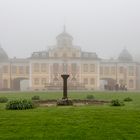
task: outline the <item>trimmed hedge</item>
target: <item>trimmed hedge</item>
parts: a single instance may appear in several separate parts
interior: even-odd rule
[[[40,97],[36,95],[32,97],[32,100],[40,100]]]
[[[0,103],[5,103],[9,100],[8,99],[7,97],[0,97]]]
[[[111,101],[111,106],[124,106],[125,105],[124,102],[117,99]]]
[[[94,96],[92,95],[87,95],[86,99],[94,99]]]
[[[127,102],[129,102],[133,100],[129,97],[128,97],[123,100]]]
[[[19,99],[21,100],[13,100],[9,101],[6,105],[6,109],[11,110],[20,110],[31,109],[35,108],[35,105],[32,101],[24,99]]]

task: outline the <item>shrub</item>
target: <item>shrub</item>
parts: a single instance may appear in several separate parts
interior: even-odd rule
[[[121,101],[117,99],[111,101],[111,106],[124,106],[124,105],[123,101]]]
[[[5,103],[9,100],[8,99],[7,97],[0,97],[0,103]]]
[[[24,99],[19,99],[21,100],[13,100],[9,101],[6,105],[6,109],[11,110],[18,110],[31,109],[35,107],[35,105],[32,101]]]
[[[94,96],[92,95],[87,95],[87,97],[85,98],[90,99],[94,99]]]
[[[128,97],[123,100],[128,102],[133,100],[129,97]]]
[[[37,96],[33,96],[32,99],[33,100],[40,100],[40,97],[36,95]]]

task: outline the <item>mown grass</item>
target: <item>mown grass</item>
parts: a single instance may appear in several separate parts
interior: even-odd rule
[[[5,104],[0,103],[0,140],[139,140],[140,138],[139,132],[140,128],[140,93],[121,93],[111,92],[107,93],[107,92],[78,93],[74,92],[75,93],[69,93],[69,98],[78,98],[85,99],[88,94],[93,94],[96,99],[104,100],[119,99],[123,100],[126,97],[130,97],[134,101],[125,103],[126,105],[122,107],[112,107],[108,104],[102,105],[84,106],[74,107],[76,106],[66,107],[40,107],[36,109],[15,111],[5,110]],[[57,99],[62,97],[62,93],[52,92],[50,93],[0,93],[0,96],[5,96],[10,99],[18,98],[22,98],[31,99],[31,97],[35,95],[39,95],[43,99]]]

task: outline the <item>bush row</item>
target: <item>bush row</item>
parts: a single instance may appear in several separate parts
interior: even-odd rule
[[[6,109],[18,110],[29,109],[35,108],[35,106],[36,106],[34,102],[33,102],[35,100],[40,100],[40,97],[36,95],[37,96],[34,96],[30,99],[34,100],[32,102],[31,100],[23,99],[17,100],[13,100],[9,101],[6,105]],[[111,106],[123,106],[125,105],[123,101],[128,102],[132,101],[133,100],[129,97],[126,98],[122,101],[121,101],[117,99],[111,101]],[[70,101],[66,101],[60,100],[61,101],[57,101],[57,105],[65,105],[67,104],[72,105],[71,99]],[[7,97],[0,97],[0,103],[5,103],[9,100],[8,99]],[[86,99],[94,99],[94,96],[92,95],[88,95],[87,94]]]
[[[40,100],[40,97],[37,95],[36,95],[32,97],[32,100]]]
[[[128,97],[123,100],[127,102],[129,102],[133,100],[129,97]]]
[[[94,96],[92,95],[87,95],[86,99],[94,99]]]
[[[11,110],[19,110],[30,109],[35,108],[35,105],[32,101],[24,99],[19,99],[21,100],[13,100],[9,101],[6,105],[6,109]]]
[[[111,101],[111,106],[124,106],[125,105],[124,102],[117,99]]]
[[[0,97],[0,103],[5,103],[9,100],[8,99],[7,97]]]
[[[125,106],[124,101],[127,102],[129,102],[133,100],[129,97],[126,98],[122,101],[121,101],[117,99],[111,101],[111,106],[124,106],[124,104]]]

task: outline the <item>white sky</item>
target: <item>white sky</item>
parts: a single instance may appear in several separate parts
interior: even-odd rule
[[[2,47],[7,53],[10,57],[14,57],[14,56],[22,58],[30,56],[32,52],[45,50],[49,45],[54,45],[56,42],[56,36],[63,31],[63,26],[65,23],[67,31],[73,36],[74,40],[74,44],[81,46],[82,50],[96,52],[99,57],[108,58],[113,57],[117,57],[124,47],[125,46],[131,54],[135,57],[140,58],[140,0],[0,0],[0,43]]]

